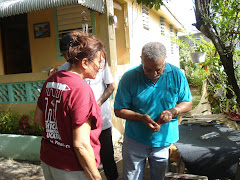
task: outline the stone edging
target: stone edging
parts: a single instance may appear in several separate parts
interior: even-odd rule
[[[39,161],[40,159],[40,151],[41,141],[42,137],[40,136],[20,135],[10,134],[0,134],[0,156],[8,158],[22,160],[35,161]]]

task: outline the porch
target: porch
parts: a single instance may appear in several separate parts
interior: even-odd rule
[[[35,73],[24,73],[20,74],[2,75],[0,79],[0,100],[1,108],[0,110],[5,110],[10,109],[15,112],[22,113],[28,113],[36,109],[36,103],[41,90],[41,88],[48,76],[48,72],[37,72]]]

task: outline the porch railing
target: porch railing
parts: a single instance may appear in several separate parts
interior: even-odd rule
[[[36,103],[40,94],[41,89],[45,81],[43,80],[39,81],[35,81],[23,82],[10,83],[6,83],[0,84],[0,104],[4,104],[21,103]]]

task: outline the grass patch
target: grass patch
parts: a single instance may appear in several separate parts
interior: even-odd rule
[[[193,101],[193,104],[192,109],[194,109],[199,103],[199,101]]]
[[[193,105],[192,109],[194,109],[199,103],[202,96],[201,94],[201,90],[198,88],[192,87],[190,88],[193,99]]]
[[[199,88],[191,87],[190,86],[190,90],[193,98],[193,103],[192,110],[198,105],[201,99],[202,95],[201,93],[202,93],[200,89]],[[189,112],[183,114],[186,116],[190,116],[192,114]]]

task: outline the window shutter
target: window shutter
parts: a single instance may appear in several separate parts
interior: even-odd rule
[[[144,29],[149,30],[149,20],[150,22],[149,14],[149,10],[146,6],[142,6],[142,12],[143,26]]]
[[[81,5],[73,4],[75,5],[69,5],[65,6],[57,7],[57,14],[58,30],[59,34],[66,33],[72,30],[82,30],[82,24],[86,24],[87,22],[89,29],[90,32],[91,30],[91,16],[90,11],[88,8]],[[81,13],[83,12],[84,10],[86,14],[86,20],[84,21]]]
[[[162,17],[160,17],[160,23],[161,35],[164,35],[165,33],[165,19]]]
[[[174,34],[173,25],[170,25],[170,36],[173,37],[174,37]],[[171,42],[171,54],[174,54],[174,45],[172,41]]]

